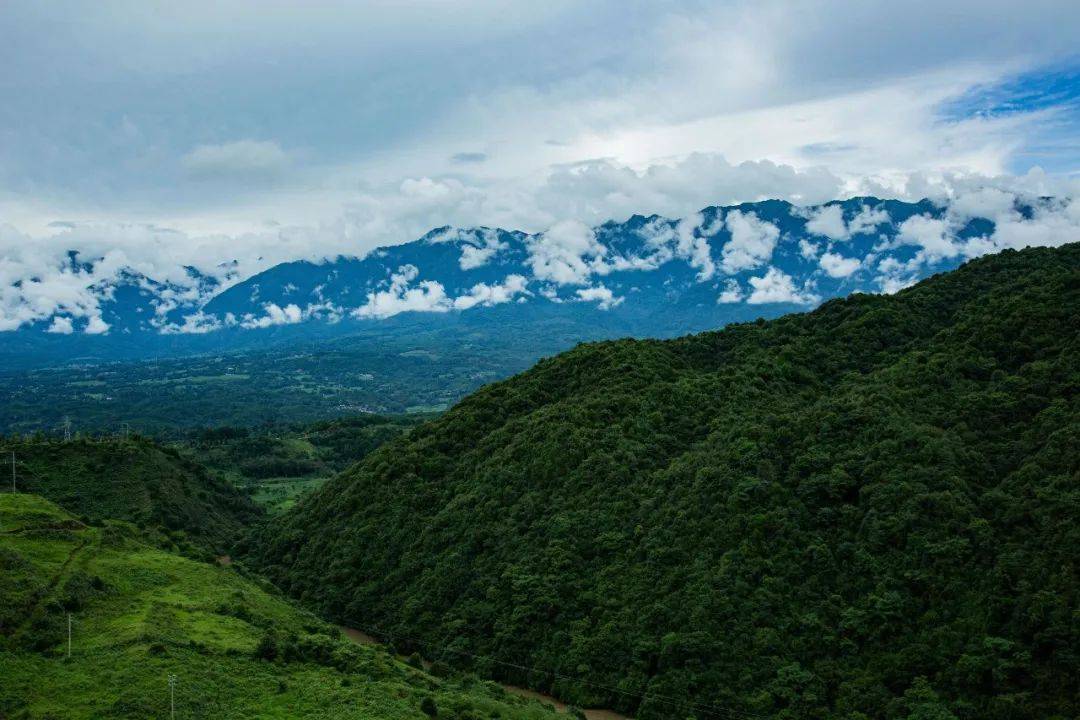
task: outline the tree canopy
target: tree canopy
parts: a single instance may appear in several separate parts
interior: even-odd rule
[[[444,415],[383,446],[259,532],[248,544],[249,557],[283,588],[335,620],[396,635],[426,655],[546,691],[581,706],[607,705],[640,717],[917,718],[1044,718],[1080,712],[1080,244],[988,256],[891,296],[858,295],[827,303],[815,311],[667,341],[618,341],[582,345],[468,397]]]

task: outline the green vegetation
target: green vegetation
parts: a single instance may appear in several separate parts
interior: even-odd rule
[[[239,570],[190,560],[146,545],[133,524],[110,522],[91,528],[37,495],[0,494],[0,718],[19,719],[161,718],[169,715],[169,675],[176,675],[176,717],[185,719],[274,718],[401,718],[411,720],[544,720],[553,714],[540,704],[509,695],[495,685],[466,677],[434,677],[396,660],[381,649],[358,646],[342,638],[338,629],[278,598]],[[67,657],[67,614],[72,614],[71,656]]]
[[[626,341],[583,345],[508,381],[487,386],[433,421],[384,446],[265,527],[249,546],[250,556],[278,585],[334,620],[408,636],[430,658],[469,664],[481,673],[547,690],[576,705],[608,705],[642,717],[917,718],[995,719],[1077,717],[1080,707],[1080,244],[987,257],[889,297],[856,295],[803,314],[670,341]],[[530,673],[495,661],[537,668]]]
[[[421,422],[422,416],[394,417],[362,415],[306,425],[251,429],[240,427],[223,427],[193,432],[185,441],[177,445],[185,456],[204,465],[251,495],[254,500],[272,512],[279,512],[292,507],[297,498],[321,486],[327,479],[358,461],[380,445],[396,437]]]
[[[309,423],[363,413],[394,414],[440,410],[486,383],[529,368],[538,358],[571,347],[584,332],[582,325],[552,320],[542,323],[508,317],[487,329],[423,328],[408,325],[389,335],[348,337],[233,354],[131,362],[99,362],[23,370],[0,371],[0,433],[56,432],[67,417],[77,430],[89,433],[119,432],[123,423],[149,436],[173,438],[187,430],[219,426],[251,427]]]
[[[91,523],[109,519],[129,521],[147,529],[158,529],[170,542],[195,552],[191,545],[217,552],[226,552],[246,526],[262,514],[246,494],[175,450],[138,437],[100,440],[80,438],[67,442],[36,437],[32,438],[0,438],[0,467],[9,486],[11,453],[16,457],[17,486],[20,491],[43,495]]]

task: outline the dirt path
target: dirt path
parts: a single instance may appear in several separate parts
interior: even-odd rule
[[[567,712],[567,704],[549,695],[537,691],[509,684],[499,683],[507,692],[524,698],[537,700],[551,705],[561,712]],[[339,626],[345,636],[357,644],[371,646],[381,646],[380,642],[372,636],[357,629]],[[633,720],[629,717],[610,710],[599,708],[592,708],[583,710],[587,720]],[[431,665],[425,662],[425,668]]]

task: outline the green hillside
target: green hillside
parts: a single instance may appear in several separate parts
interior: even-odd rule
[[[683,716],[810,718],[1065,718],[1080,711],[1080,244],[990,256],[891,296],[857,296],[827,303],[816,311],[669,341],[624,341],[584,345],[470,396],[441,417],[378,450],[275,521],[251,544],[252,559],[279,585],[331,618],[413,637],[426,653],[462,663],[470,652],[479,671],[552,692],[579,705],[606,705],[646,718]],[[698,703],[692,711],[664,699]],[[529,673],[498,662],[540,668]]]
[[[113,519],[129,521],[146,528],[159,528],[179,543],[191,542],[224,553],[247,524],[261,516],[260,510],[248,497],[198,463],[149,440],[138,437],[126,439],[77,439],[69,442],[40,438],[18,439],[0,437],[0,475],[10,487],[10,468],[12,452],[16,460],[17,487],[20,491],[39,494],[92,522]]]
[[[254,429],[239,427],[220,427],[193,432],[179,445],[184,455],[216,472],[236,486],[249,492],[254,500],[274,513],[291,508],[296,499],[321,486],[327,479],[358,461],[383,443],[395,438],[420,423],[424,416],[384,416],[366,414],[304,425],[279,426]]]
[[[235,569],[189,560],[144,544],[134,526],[119,522],[91,528],[37,495],[0,494],[0,718],[102,719],[169,717],[169,675],[176,676],[176,718],[218,720],[233,718],[399,718],[411,720],[543,720],[553,715],[543,705],[505,694],[498,686],[473,680],[437,678],[397,661],[381,649],[358,646],[344,639],[336,628],[270,594]],[[71,656],[67,657],[67,614],[72,614]]]

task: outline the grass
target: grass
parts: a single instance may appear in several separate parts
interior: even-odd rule
[[[329,480],[329,475],[319,477],[295,478],[270,478],[262,480],[254,488],[252,499],[272,514],[277,514],[292,508],[300,498],[319,488]]]
[[[0,718],[139,718],[168,716],[168,675],[176,675],[177,718],[407,718],[427,720],[419,705],[426,696],[435,701],[439,718],[463,720],[545,720],[554,714],[544,705],[509,695],[496,685],[468,678],[438,678],[400,662],[382,649],[358,646],[345,639],[336,628],[285,601],[237,566],[226,567],[192,560],[144,544],[137,529],[126,522],[87,526],[44,498],[26,494],[0,494],[0,710]],[[72,653],[66,657],[67,613],[72,617]]]

